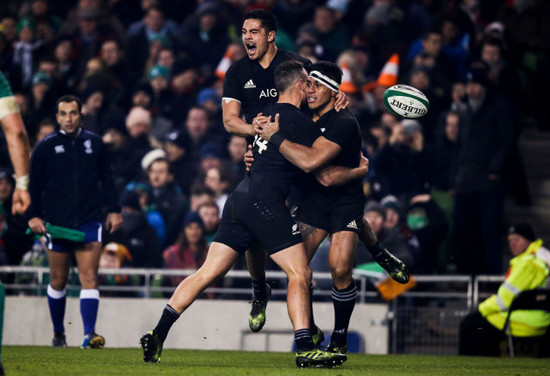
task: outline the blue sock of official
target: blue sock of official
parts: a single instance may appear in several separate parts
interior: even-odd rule
[[[332,295],[331,297],[333,302],[335,317],[334,331],[331,337],[331,342],[338,346],[343,346],[347,344],[347,332],[350,320],[356,301],[356,288],[355,281],[352,280],[351,284],[344,289],[340,290],[333,286]]]
[[[80,308],[84,329],[84,335],[91,333],[95,331],[95,326],[96,322],[99,303],[99,290],[95,289],[83,289],[80,293]]]
[[[52,322],[53,323],[54,333],[61,334],[65,332],[63,323],[66,304],[66,288],[60,291],[56,290],[50,285],[48,285],[47,290],[48,303]]]

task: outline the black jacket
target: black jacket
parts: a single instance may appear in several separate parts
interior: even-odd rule
[[[88,222],[96,221],[102,222],[103,205],[107,206],[108,212],[120,212],[108,150],[99,136],[91,132],[82,129],[74,140],[58,130],[47,137],[38,144],[31,157],[30,181],[29,190],[31,197],[31,206],[28,212],[28,218],[38,217],[55,225],[72,228],[76,228]]]

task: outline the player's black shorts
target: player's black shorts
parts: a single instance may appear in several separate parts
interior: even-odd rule
[[[253,241],[258,241],[268,253],[272,254],[302,242],[302,236],[283,201],[276,199],[252,199],[247,192],[234,191],[226,201],[218,230],[215,235],[213,241],[225,244],[240,253],[245,252]]]
[[[300,201],[296,209],[295,216],[295,220],[326,231],[331,234],[342,231],[349,231],[359,233],[361,229],[364,205],[364,198],[354,198],[342,197],[331,200],[321,196],[309,195]]]

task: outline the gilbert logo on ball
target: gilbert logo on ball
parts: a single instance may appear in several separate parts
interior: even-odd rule
[[[388,110],[388,111],[397,116],[412,119],[424,116],[429,110],[429,102],[427,98],[420,90],[408,85],[399,84],[390,87],[384,92],[383,99],[385,106]]]

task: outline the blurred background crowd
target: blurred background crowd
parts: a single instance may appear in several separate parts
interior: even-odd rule
[[[101,135],[110,149],[123,210],[124,228],[106,244],[102,266],[196,268],[202,264],[228,194],[245,173],[246,139],[226,133],[222,124],[221,101],[224,74],[231,63],[246,56],[240,38],[243,12],[257,8],[269,8],[278,16],[277,47],[295,51],[311,60],[336,61],[344,71],[342,87],[361,126],[364,152],[370,161],[370,171],[364,182],[364,193],[370,200],[364,212],[382,244],[403,260],[415,274],[502,274],[506,250],[503,211],[505,197],[510,194],[518,204],[530,205],[530,196],[516,141],[525,128],[550,131],[549,112],[544,110],[550,79],[550,4],[542,0],[215,0],[37,0],[19,1],[3,0],[0,5],[0,69],[10,81],[33,146],[55,129],[55,100],[62,94],[74,94],[83,100],[84,127]],[[1,264],[37,264],[46,259],[32,237],[25,236],[26,219],[11,215],[10,193],[14,186],[4,139],[0,140]],[[430,101],[430,113],[417,120],[401,120],[386,111],[381,98],[386,88],[398,83],[409,84],[423,91]],[[367,252],[358,251],[358,263],[368,262]]]

